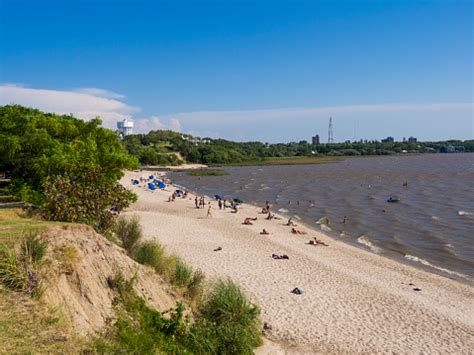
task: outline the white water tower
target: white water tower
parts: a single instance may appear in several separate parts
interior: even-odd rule
[[[124,119],[123,121],[119,121],[117,122],[117,126],[119,133],[119,134],[122,138],[128,135],[134,134],[133,133],[133,125],[134,127],[133,121],[128,119]]]

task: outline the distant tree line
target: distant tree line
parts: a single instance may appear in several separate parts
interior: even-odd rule
[[[130,154],[136,156],[142,165],[176,165],[184,162],[210,164],[233,164],[259,162],[271,158],[323,156],[353,156],[388,155],[408,153],[470,152],[474,152],[474,140],[463,141],[453,140],[438,142],[396,142],[362,141],[313,145],[306,141],[271,144],[260,142],[235,142],[222,139],[200,138],[169,131],[159,130],[143,134],[131,135],[124,138],[124,145]]]

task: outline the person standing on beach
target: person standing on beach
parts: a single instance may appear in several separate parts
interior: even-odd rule
[[[209,205],[207,213],[207,216],[205,217],[212,217],[211,210],[212,206],[210,205]]]
[[[195,198],[195,204],[196,208],[199,208],[198,199],[197,195]]]
[[[218,206],[220,210],[222,210],[222,206],[223,204],[221,199],[219,199],[218,202]]]

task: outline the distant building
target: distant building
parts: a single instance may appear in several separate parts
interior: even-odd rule
[[[412,136],[411,135],[408,139],[408,142],[411,143],[415,143],[417,142],[417,138]]]
[[[394,142],[394,138],[390,136],[389,136],[386,138],[381,140],[382,143],[392,143]]]
[[[132,120],[124,119],[123,121],[119,121],[117,122],[117,126],[119,133],[119,134],[122,138],[128,135],[129,135],[133,134],[133,130],[134,124]]]
[[[316,135],[312,137],[312,144],[315,145],[319,145],[320,143],[320,138],[318,134],[316,134]]]

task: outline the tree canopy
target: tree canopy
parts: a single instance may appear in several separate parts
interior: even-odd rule
[[[12,176],[12,190],[24,201],[30,202],[37,206],[41,206],[45,201],[44,183],[53,177],[60,177],[65,178],[69,181],[77,181],[79,185],[81,179],[89,179],[93,175],[95,185],[113,189],[122,175],[122,170],[126,168],[135,168],[139,165],[136,158],[128,154],[115,132],[101,127],[101,120],[97,118],[87,122],[68,115],[58,115],[16,105],[0,106],[0,171],[7,172]]]

